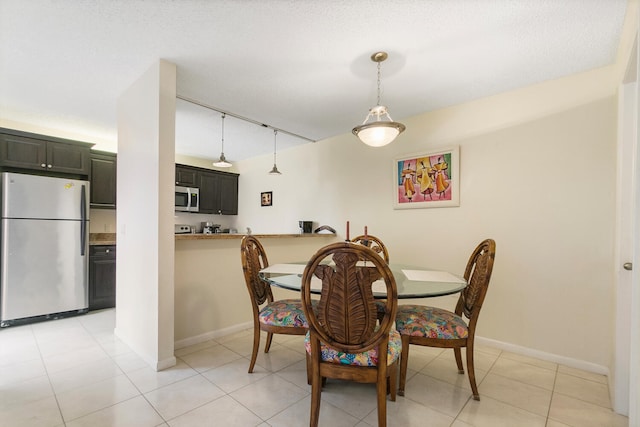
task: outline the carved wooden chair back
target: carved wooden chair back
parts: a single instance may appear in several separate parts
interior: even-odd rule
[[[477,245],[468,260],[465,271],[464,276],[468,284],[460,295],[454,312],[435,307],[415,305],[402,305],[397,308],[396,325],[402,336],[402,360],[400,368],[400,379],[399,394],[404,395],[410,344],[425,346],[453,349],[459,373],[464,374],[462,359],[461,348],[466,347],[467,372],[474,400],[480,400],[479,394],[475,378],[474,355],[474,344],[475,332],[479,314],[487,292],[492,272],[495,256],[496,245],[494,240],[486,239]],[[469,322],[464,321],[465,316]]]
[[[477,246],[469,258],[465,270],[464,277],[467,281],[468,285],[461,293],[459,297],[455,312],[460,316],[464,315],[469,321],[469,328],[475,330],[475,326],[487,292],[492,272],[494,262],[496,245],[494,240],[490,239],[486,239]]]
[[[389,340],[397,306],[397,287],[393,275],[386,262],[376,253],[365,246],[348,242],[339,242],[321,248],[308,262],[303,275],[301,292],[303,307],[309,326],[309,337],[307,352],[312,387],[311,426],[317,426],[319,414],[321,386],[325,378],[337,378],[377,384],[379,426],[386,426],[386,398],[388,387],[395,401],[395,382],[398,356],[390,356]],[[374,302],[372,284],[379,280],[384,281],[387,293],[385,315],[377,325],[378,311]],[[321,296],[315,307],[311,295],[311,282],[314,277],[322,281]],[[375,351],[375,363],[359,364],[363,360],[368,360],[371,351]],[[400,342],[399,334],[393,330],[397,337],[398,354]]]
[[[252,354],[248,372],[252,372],[256,362],[260,339],[260,331],[267,331],[267,337],[264,351],[268,354],[274,333],[294,335],[306,335],[308,325],[305,318],[300,299],[275,300],[270,285],[262,280],[259,276],[260,270],[269,266],[267,256],[263,246],[257,238],[251,235],[247,235],[241,241],[241,254],[242,266],[246,285],[250,296],[253,315],[254,331],[254,336]]]
[[[251,299],[254,312],[257,315],[260,306],[267,302],[273,302],[273,297],[271,287],[261,279],[258,274],[260,270],[269,266],[267,255],[263,246],[257,238],[251,235],[247,235],[242,239],[241,246],[241,254],[242,266],[246,285]]]
[[[375,236],[371,235],[361,235],[350,240],[355,243],[359,243],[363,245],[368,247],[378,254],[389,264],[389,254],[387,249],[382,240]]]

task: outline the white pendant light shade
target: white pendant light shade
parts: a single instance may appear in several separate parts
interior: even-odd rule
[[[226,161],[226,159],[223,152],[222,152],[218,161],[213,163],[214,166],[219,167],[225,168],[232,167],[232,164]]]
[[[232,167],[231,163],[227,162],[224,153],[224,122],[226,114],[223,113],[221,117],[222,117],[222,122],[221,129],[222,127],[221,135],[222,133],[221,142],[221,153],[219,159],[219,161],[213,163],[214,166],[223,168],[227,168]]]
[[[355,135],[364,143],[373,147],[380,147],[388,144],[394,140],[399,134],[405,130],[405,126],[397,122],[393,122],[384,106],[377,106],[371,109],[363,124],[354,128],[351,132]],[[382,115],[386,116],[387,120],[381,120]]]
[[[388,58],[387,52],[378,52],[371,55],[371,60],[377,63],[378,72],[377,89],[377,100],[378,104],[370,110],[362,125],[353,128],[352,133],[358,137],[364,143],[373,147],[380,147],[388,144],[394,140],[397,136],[405,130],[405,126],[401,123],[393,121],[389,114],[385,106],[380,105],[380,63]]]

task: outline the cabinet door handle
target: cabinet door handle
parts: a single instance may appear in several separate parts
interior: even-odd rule
[[[45,168],[46,166],[47,165],[43,163],[42,162],[41,167]]]
[[[631,262],[627,262],[623,264],[623,268],[626,270],[631,271],[633,267],[633,264]]]
[[[106,249],[105,251],[106,253],[110,253],[110,249]]]
[[[52,165],[50,164],[46,166],[48,167],[46,168],[52,168]]]

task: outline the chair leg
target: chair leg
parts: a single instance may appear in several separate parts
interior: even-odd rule
[[[252,354],[249,368],[248,373],[252,373],[256,362],[258,350],[259,350],[260,334],[260,328],[258,324],[254,325],[254,336]]]
[[[317,427],[319,420],[319,415],[321,399],[322,381],[319,372],[313,372],[312,375],[313,376],[312,381],[311,405],[310,420],[310,427]]]
[[[398,395],[403,396],[405,395],[405,388],[407,369],[408,364],[409,348],[409,337],[404,335],[401,336],[402,341],[402,345],[400,367],[400,377]]]
[[[480,401],[480,399],[475,377],[474,360],[473,341],[468,341],[466,351],[467,371],[472,391],[474,400]]]
[[[376,385],[377,389],[377,403],[378,423],[378,427],[386,427],[386,400],[387,392],[386,394],[387,382],[386,373],[384,374],[386,378],[382,379],[380,377],[380,372],[378,372],[378,380]]]
[[[265,346],[264,352],[267,353],[269,352],[270,348],[272,342],[273,334],[272,332],[268,332]]]
[[[457,347],[454,350],[455,357],[459,373],[460,374],[464,374],[464,370],[462,362],[461,352],[461,348]]]
[[[397,364],[398,366],[397,359],[392,365],[388,367],[388,373],[387,392],[390,396],[390,401],[396,401],[397,385],[397,375],[398,373]]]

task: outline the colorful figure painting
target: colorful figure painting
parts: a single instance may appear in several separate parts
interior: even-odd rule
[[[434,152],[408,156],[395,160],[395,186],[394,205],[395,209],[453,206],[459,206],[459,194],[458,147]]]

